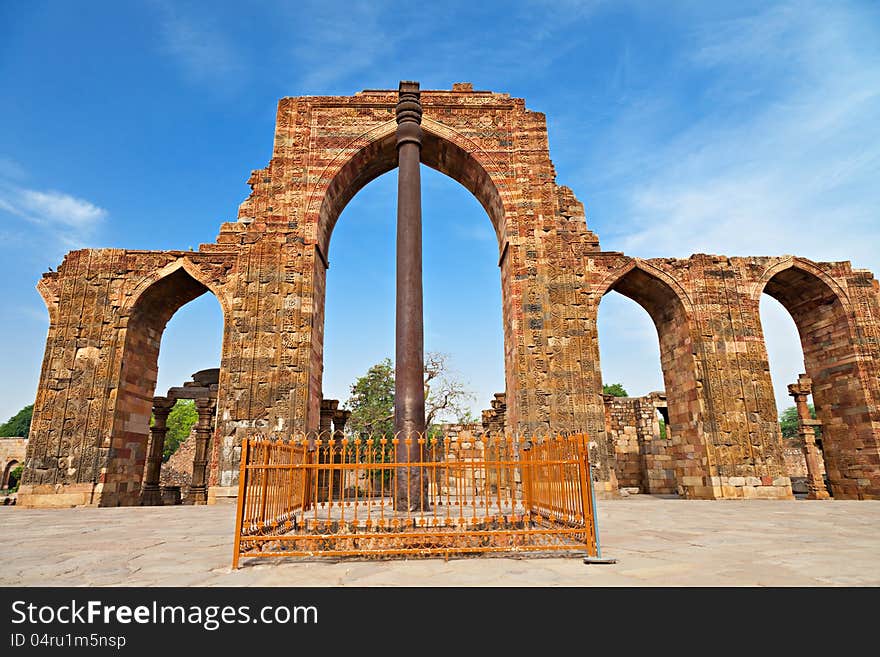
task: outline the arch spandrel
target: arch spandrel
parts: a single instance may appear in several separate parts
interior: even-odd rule
[[[765,291],[768,283],[778,274],[791,269],[795,269],[811,275],[827,287],[842,305],[847,314],[851,314],[851,303],[846,289],[833,277],[818,264],[806,258],[793,256],[788,256],[766,267],[760,276],[754,283],[751,288],[750,296],[753,301],[758,302]]]
[[[212,276],[210,272],[204,269],[187,256],[182,256],[165,265],[143,276],[126,297],[120,310],[120,315],[124,317],[130,316],[148,289],[177,272],[182,270],[196,282],[203,286],[205,290],[212,293],[217,299],[225,317],[232,306],[229,292]]]
[[[341,148],[317,176],[317,181],[308,192],[304,216],[316,232],[312,237],[326,255],[329,249],[330,237],[340,214],[356,193],[374,179],[396,168],[396,121],[392,120],[371,128]],[[488,152],[453,128],[425,116],[422,121],[423,136],[422,163],[454,179],[474,194],[490,218],[498,240],[500,254],[507,232],[507,225],[516,215],[516,211],[502,190],[508,189],[501,168]]]
[[[694,317],[694,307],[689,295],[681,283],[668,273],[643,259],[625,257],[625,262],[610,271],[593,286],[593,295],[597,305],[602,297],[614,289],[617,284],[633,271],[639,271],[663,284],[680,304],[688,320]],[[637,302],[651,314],[651,312],[641,300],[625,295]]]

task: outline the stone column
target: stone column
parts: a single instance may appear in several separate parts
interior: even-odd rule
[[[344,434],[344,428],[351,415],[351,411],[347,410],[335,410],[333,417],[333,435],[335,440],[338,440],[342,438]]]
[[[332,431],[332,424],[338,407],[339,401],[330,399],[322,399],[320,407],[319,430],[321,440],[325,443],[331,437]]]
[[[800,374],[797,384],[788,384],[789,395],[794,398],[798,415],[798,431],[802,440],[808,476],[807,477],[808,492],[807,499],[831,499],[825,486],[823,474],[820,465],[819,451],[815,441],[815,433],[814,426],[821,423],[812,419],[807,402],[807,398],[811,393],[812,380],[804,374]]]
[[[338,456],[335,452],[335,446],[333,427],[333,420],[338,408],[339,401],[331,399],[322,399],[320,404],[319,431],[315,444],[317,451],[318,463],[328,464],[340,462]],[[332,491],[330,480],[330,469],[323,468],[318,471],[317,484],[317,501],[324,501],[334,498],[339,489],[340,470],[333,471]]]
[[[167,419],[176,401],[167,397],[158,396],[153,398],[153,407],[152,411],[154,422],[151,428],[150,450],[146,460],[146,470],[141,499],[141,504],[147,506],[155,506],[162,505],[162,499],[160,485],[160,477],[161,465],[164,448],[165,437],[167,433]]]
[[[342,449],[341,442],[344,436],[344,428],[352,412],[348,410],[335,410],[333,416],[333,442],[336,447]],[[353,473],[349,471],[343,471],[338,478],[334,482],[334,495],[340,499],[343,489],[348,486],[356,485],[356,481],[352,478],[350,482],[346,482],[346,477],[352,477]],[[351,459],[351,455],[345,458]]]
[[[401,81],[399,88],[399,99],[396,107],[398,166],[397,252],[395,396],[394,430],[399,442],[396,452],[397,462],[412,462],[421,460],[421,446],[417,440],[425,434],[423,330],[422,239],[420,184],[420,162],[422,131],[420,126],[422,114],[418,82]],[[414,510],[425,508],[427,502],[421,468],[399,467],[396,473],[395,508]]]
[[[208,450],[210,438],[213,428],[212,417],[216,402],[215,398],[205,397],[194,400],[198,416],[196,427],[196,445],[193,463],[193,469],[189,497],[190,501],[194,504],[207,504],[207,475]]]

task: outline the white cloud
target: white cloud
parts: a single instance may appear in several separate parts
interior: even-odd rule
[[[79,229],[87,229],[106,217],[107,211],[87,201],[60,192],[52,191],[43,192],[34,190],[24,189],[19,191],[20,205],[27,212],[29,216],[47,223],[63,225]]]
[[[0,177],[0,214],[20,219],[17,226],[7,219],[4,223],[4,238],[13,243],[27,243],[33,239],[33,230],[39,231],[41,241],[45,244],[47,235],[57,246],[67,249],[82,248],[108,215],[108,211],[91,202],[62,192],[51,190],[38,190],[23,188]]]
[[[818,260],[853,259],[857,266],[879,268],[880,260],[873,246],[880,238],[878,172],[880,168],[880,55],[876,46],[865,42],[866,35],[857,27],[858,18],[827,6],[797,13],[785,6],[768,9],[764,14],[704,29],[691,59],[694,66],[710,69],[717,81],[710,93],[714,99],[725,84],[733,94],[726,111],[710,112],[669,142],[640,145],[653,154],[642,170],[644,178],[618,180],[630,222],[616,246],[634,255],[684,257],[694,252],[752,255],[800,254]],[[767,88],[740,107],[742,87],[754,83],[753,65],[766,69],[758,82]],[[621,173],[627,170],[627,159],[613,167]]]
[[[613,213],[590,221],[601,237],[604,248],[643,257],[686,257],[697,252],[733,255],[802,255],[818,261],[851,260],[855,267],[867,267],[880,276],[880,125],[880,23],[865,14],[864,6],[797,3],[775,5],[745,19],[703,22],[691,32],[676,60],[677,70],[665,70],[663,79],[627,99],[627,106],[594,145],[599,153],[582,173],[584,190],[592,190]],[[761,313],[778,407],[791,406],[785,387],[804,369],[799,337],[789,314],[777,303],[764,298]],[[655,377],[654,359],[624,348],[626,320],[616,312],[608,312],[600,329],[604,372],[616,375],[635,390],[648,389]],[[684,95],[668,80],[693,79]],[[681,129],[676,122],[690,115],[692,122]]]

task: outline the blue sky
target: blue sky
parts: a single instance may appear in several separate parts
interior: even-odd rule
[[[354,93],[365,88],[395,88],[400,79],[418,79],[424,88],[450,88],[454,81],[526,98],[528,108],[546,113],[558,182],[570,186],[585,204],[589,226],[599,234],[603,248],[644,257],[686,257],[694,252],[752,255],[800,254],[817,260],[849,260],[880,273],[880,4],[868,2],[496,2],[156,2],[0,2],[0,266],[5,312],[0,331],[0,421],[34,399],[45,342],[48,317],[34,284],[72,248],[185,249],[215,239],[221,221],[233,220],[248,191],[249,172],[269,162],[277,100],[283,96]],[[449,353],[454,367],[475,393],[473,409],[478,412],[503,385],[500,296],[496,250],[489,220],[475,199],[455,182],[424,168],[426,348]],[[393,350],[393,233],[395,172],[370,183],[347,207],[332,238],[328,284],[325,395],[346,400],[352,379]],[[601,304],[599,332],[605,381],[621,381],[634,395],[662,387],[656,334],[644,310],[612,293]],[[169,323],[160,357],[160,391],[219,361],[221,318],[217,301],[207,295],[184,307]],[[778,401],[788,406],[784,388],[803,367],[793,322],[769,299],[761,308]]]

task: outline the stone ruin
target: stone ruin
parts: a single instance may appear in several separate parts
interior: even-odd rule
[[[668,427],[668,408],[665,392],[653,392],[643,397],[617,397],[603,394],[605,409],[605,435],[607,442],[607,452],[614,455],[614,466],[608,477],[623,491],[630,493],[675,494],[680,492],[675,473],[671,432]],[[661,414],[666,427],[665,436],[661,431],[660,418]]]
[[[192,379],[180,386],[170,388],[165,396],[153,397],[152,413],[153,419],[150,428],[150,440],[148,448],[141,498],[141,504],[149,506],[181,503],[184,495],[188,504],[204,504],[208,502],[207,473],[208,443],[216,425],[216,408],[219,377],[219,368],[199,370],[192,375]],[[163,467],[163,452],[167,430],[166,421],[178,400],[193,400],[197,414],[197,419],[188,436]]]
[[[816,262],[792,255],[751,257],[697,254],[685,259],[644,259],[602,249],[573,190],[556,183],[544,114],[527,109],[524,100],[458,83],[450,90],[423,90],[421,162],[457,180],[480,200],[496,233],[502,295],[505,373],[504,430],[509,433],[586,431],[593,439],[596,489],[611,496],[634,472],[628,462],[619,465],[612,435],[603,398],[596,319],[601,298],[612,289],[632,299],[650,314],[658,333],[671,439],[663,460],[657,455],[648,481],[669,482],[671,470],[681,495],[691,498],[792,498],[759,313],[762,292],[774,297],[790,312],[798,328],[822,433],[826,477],[835,498],[880,498],[880,295],[873,275],[846,262]],[[223,346],[216,395],[216,422],[205,432],[205,499],[218,500],[236,496],[242,436],[318,429],[321,424],[325,279],[332,257],[331,234],[342,209],[365,184],[397,166],[395,141],[397,90],[367,90],[351,96],[292,96],[279,101],[271,161],[250,175],[251,194],[240,206],[237,220],[221,224],[217,238],[192,252],[97,249],[74,250],[36,285],[49,311],[50,323],[19,500],[21,506],[134,505],[142,503],[160,339],[166,324],[180,307],[207,291],[217,296],[224,315]]]
[[[27,446],[27,438],[19,437],[0,437],[0,490],[7,490],[10,486],[12,473],[18,466],[22,465],[25,461]],[[5,500],[9,498],[8,494],[4,499]]]

